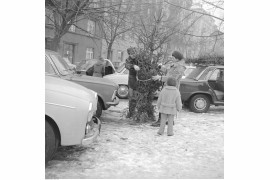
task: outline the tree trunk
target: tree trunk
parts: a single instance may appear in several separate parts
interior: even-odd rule
[[[111,55],[112,43],[109,43],[107,51],[107,59],[113,60],[111,58]]]
[[[55,36],[52,41],[50,45],[50,49],[54,51],[58,52],[60,45],[60,40],[61,38],[57,36]]]

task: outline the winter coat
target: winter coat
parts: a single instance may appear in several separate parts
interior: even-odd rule
[[[182,77],[183,76],[184,76],[185,69],[186,69],[185,65],[182,61],[178,61],[178,62],[173,63],[170,68],[166,73],[165,71],[166,75],[167,76],[162,76],[162,81],[165,82],[166,82],[168,77],[174,77],[176,79],[177,83],[177,89],[179,89],[180,85],[180,81]]]
[[[158,98],[157,105],[158,108],[160,113],[176,115],[177,113],[178,110],[179,112],[182,108],[181,96],[179,91],[176,87],[172,86],[165,86],[160,93]]]
[[[105,72],[104,64],[101,62],[96,62],[98,63],[94,64],[93,69],[93,76],[98,77],[103,77],[103,76]]]

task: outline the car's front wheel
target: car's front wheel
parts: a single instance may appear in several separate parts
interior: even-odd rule
[[[45,121],[45,163],[47,164],[48,161],[52,158],[58,147],[57,143],[56,134],[52,125],[46,120]]]
[[[122,99],[124,99],[128,98],[128,91],[129,89],[127,85],[119,85],[119,87],[117,91],[117,96]]]
[[[209,98],[206,95],[200,94],[193,96],[189,104],[189,106],[191,110],[192,111],[196,113],[203,113],[207,112],[210,106],[210,102]]]

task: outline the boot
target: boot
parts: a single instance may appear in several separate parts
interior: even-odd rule
[[[159,127],[160,125],[161,114],[159,112],[159,116],[157,121],[151,124],[151,126],[155,127]]]
[[[136,103],[137,102],[132,99],[130,99],[129,102],[129,111],[126,117],[127,118],[131,118],[134,114]]]

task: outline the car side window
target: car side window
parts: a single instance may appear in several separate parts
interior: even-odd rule
[[[55,74],[55,72],[52,66],[48,61],[46,57],[45,58],[45,72],[49,73],[50,74]]]
[[[213,73],[209,79],[210,80],[216,81],[220,74],[220,69],[216,69]]]

